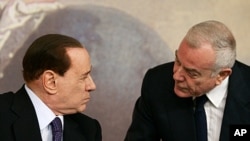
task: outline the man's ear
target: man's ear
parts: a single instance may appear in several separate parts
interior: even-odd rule
[[[217,78],[216,84],[219,85],[227,76],[231,75],[232,71],[232,69],[230,68],[225,68],[223,69],[218,73]]]
[[[57,85],[56,81],[57,75],[54,71],[50,70],[45,70],[42,75],[43,85],[43,86],[45,90],[46,91],[50,94],[56,94],[57,92]]]

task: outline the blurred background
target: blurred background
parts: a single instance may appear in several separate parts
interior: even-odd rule
[[[21,72],[22,68],[21,64],[23,56],[28,46],[39,36],[50,33],[58,33],[67,35],[78,39],[90,52],[93,68],[92,76],[97,86],[97,90],[91,93],[91,100],[88,105],[87,110],[83,113],[97,119],[101,123],[103,136],[103,141],[119,141],[123,140],[132,118],[132,112],[136,99],[139,97],[141,84],[145,72],[150,68],[160,64],[174,60],[174,52],[178,47],[180,42],[190,27],[200,22],[207,20],[217,20],[226,24],[232,30],[237,42],[237,59],[249,65],[250,63],[249,43],[250,35],[250,0],[241,0],[237,1],[233,0],[202,0],[198,1],[194,0],[130,0],[123,1],[111,0],[7,0],[0,0],[0,12],[1,16],[0,23],[0,93],[8,91],[17,91],[24,83]]]

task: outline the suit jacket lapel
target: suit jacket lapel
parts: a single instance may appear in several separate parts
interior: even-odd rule
[[[243,77],[236,63],[236,66],[234,66],[232,75],[231,75],[229,79],[228,94],[225,107],[221,130],[220,141],[228,141],[230,136],[229,134],[230,126],[230,125],[235,124],[249,124],[250,122],[250,112],[249,114],[250,109],[249,105],[250,101],[249,89],[245,84]]]
[[[12,108],[13,112],[16,113],[17,117],[17,118],[13,125],[13,130],[17,141],[42,141],[40,131],[39,124],[36,115],[35,110],[31,101],[28,96],[23,86],[15,95]]]
[[[64,127],[63,140],[66,141],[86,141],[86,138],[84,137],[82,132],[81,131],[80,133],[81,129],[79,129],[79,125],[73,120],[68,116],[64,116]]]

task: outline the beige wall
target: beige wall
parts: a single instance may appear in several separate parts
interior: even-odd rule
[[[210,19],[218,20],[225,23],[232,31],[237,41],[237,50],[238,56],[237,58],[245,63],[250,64],[250,56],[248,51],[250,50],[249,42],[250,36],[250,0],[200,0],[193,0],[130,0],[75,0],[74,3],[78,3],[95,4],[118,9],[127,13],[132,16],[136,18],[145,24],[153,28],[163,39],[173,51],[178,47],[180,41],[184,35],[187,30],[193,25],[199,22]],[[71,3],[66,0],[62,0],[66,3]]]

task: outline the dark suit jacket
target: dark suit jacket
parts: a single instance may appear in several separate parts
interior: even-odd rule
[[[173,62],[161,65],[149,70],[145,75],[142,86],[141,95],[137,101],[134,110],[132,122],[125,139],[127,141],[158,141],[161,139],[164,141],[195,141],[195,126],[193,114],[193,103],[192,98],[180,98],[176,96],[173,89],[174,85],[173,74]],[[220,141],[229,141],[229,125],[238,124],[250,124],[250,67],[241,63],[236,61],[231,75],[229,78],[228,94],[225,107],[220,136]]]
[[[40,131],[38,120],[36,116],[35,110],[31,101],[28,95],[23,87],[15,94],[11,92],[3,94],[0,94],[0,140],[3,141],[42,141]],[[69,115],[64,116],[64,130],[63,137],[64,141],[101,141],[101,129],[100,125],[98,121],[87,116],[79,113],[75,114]]]

